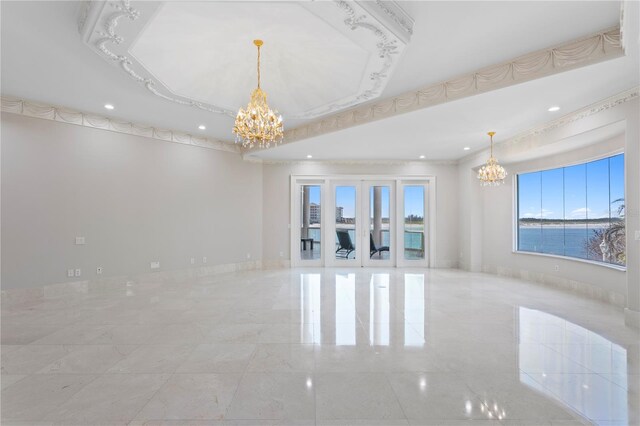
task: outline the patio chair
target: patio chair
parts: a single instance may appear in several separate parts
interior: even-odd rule
[[[370,232],[370,256],[371,258],[374,254],[378,253],[380,258],[382,252],[384,251],[389,252],[389,247],[387,246],[376,247],[375,243],[374,242],[372,234]]]
[[[344,230],[336,230],[338,241],[339,246],[335,252],[338,257],[348,258],[349,254],[355,250],[355,246],[353,244],[348,231]]]

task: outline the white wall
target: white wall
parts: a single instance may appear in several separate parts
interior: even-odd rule
[[[476,271],[483,269],[528,277],[536,277],[546,281],[567,279],[581,282],[600,290],[620,294],[626,297],[627,319],[637,324],[640,307],[640,242],[634,239],[634,233],[640,229],[640,101],[636,98],[622,103],[612,103],[585,116],[511,144],[496,147],[495,154],[512,175],[520,171],[550,168],[607,154],[616,148],[623,147],[625,154],[625,195],[627,238],[627,271],[623,272],[602,266],[586,264],[582,262],[531,255],[512,253],[513,226],[513,187],[510,178],[505,186],[496,188],[480,188],[474,172],[486,159],[488,153],[484,152],[465,158],[458,166],[460,188],[459,207],[460,211],[459,224],[460,265],[465,269]],[[558,151],[563,146],[572,146],[572,141],[578,138],[586,138],[611,126],[621,127],[624,135],[616,140],[604,139],[594,145],[565,152]],[[534,157],[537,150],[557,153],[528,161],[520,161],[528,155]],[[512,158],[518,158],[519,163],[508,163]],[[560,267],[558,273],[553,269],[556,264]]]
[[[290,259],[290,175],[370,175],[411,176],[436,176],[436,258],[435,267],[457,267],[458,239],[457,220],[458,202],[457,195],[458,183],[457,166],[424,162],[410,162],[402,164],[370,164],[362,163],[348,164],[311,162],[306,162],[283,164],[264,164],[263,169],[264,218],[263,227],[263,257],[264,261]],[[281,259],[280,252],[285,253]]]
[[[161,270],[173,270],[191,267],[190,258],[196,258],[196,266],[201,266],[204,255],[208,265],[244,262],[250,252],[253,260],[260,260],[262,245],[262,204],[261,165],[245,162],[236,154],[11,114],[3,112],[1,122],[2,164],[2,201],[1,210],[2,232],[2,288],[33,287],[69,281],[66,275],[67,268],[82,268],[82,279],[97,278],[96,267],[104,267],[103,277],[150,272],[150,261],[161,261]],[[85,236],[87,245],[75,245],[75,236]]]
[[[559,167],[587,161],[612,155],[624,149],[624,135],[622,135],[584,148],[548,157],[507,165],[510,175],[503,186],[484,188],[481,192],[484,209],[483,222],[482,257],[482,267],[484,271],[496,272],[501,268],[510,271],[526,271],[530,273],[547,274],[560,278],[599,286],[607,291],[626,296],[626,275],[624,271],[574,260],[523,253],[512,253],[514,230],[514,196],[515,176],[520,173]],[[555,272],[555,266],[559,266],[559,270]]]

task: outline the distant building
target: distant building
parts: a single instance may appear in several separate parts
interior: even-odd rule
[[[310,216],[309,218],[310,224],[317,224],[321,223],[321,209],[319,204],[314,203],[310,203]]]
[[[344,208],[342,207],[336,207],[336,223],[342,223],[344,219],[343,218],[343,212]]]

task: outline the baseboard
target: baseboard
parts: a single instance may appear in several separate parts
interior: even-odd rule
[[[526,280],[547,286],[559,289],[588,298],[600,301],[622,308],[626,307],[626,295],[606,290],[591,284],[547,274],[539,272],[501,267],[483,265],[482,272]]]
[[[637,329],[640,329],[640,311],[635,310],[627,308],[625,308],[624,312],[625,320],[625,324],[630,327]]]
[[[0,292],[3,307],[34,304],[46,299],[53,299],[62,297],[85,296],[89,294],[98,294],[105,291],[136,284],[147,284],[166,279],[180,279],[220,274],[263,269],[263,261],[250,261],[237,263],[203,266],[178,270],[153,272],[132,275],[108,277],[92,280],[72,281],[46,285],[41,287],[22,289],[23,288],[4,289]],[[285,266],[268,265],[269,269],[273,269],[277,267],[289,267]]]
[[[291,264],[290,260],[286,259],[269,259],[267,260],[263,260],[262,263],[262,269],[273,269],[290,268]]]
[[[444,259],[440,260],[436,260],[434,268],[441,269],[459,269],[459,265],[458,260],[454,259]]]

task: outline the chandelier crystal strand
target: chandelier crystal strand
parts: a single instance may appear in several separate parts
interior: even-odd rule
[[[506,170],[501,166],[499,164],[497,160],[493,155],[493,137],[496,132],[487,132],[491,140],[490,157],[487,162],[479,171],[477,176],[480,181],[482,186],[498,186],[504,183],[504,179],[506,178],[507,174]]]
[[[249,104],[247,105],[246,109],[240,108],[235,121],[233,132],[236,136],[236,143],[241,143],[243,148],[252,148],[256,145],[260,148],[267,148],[282,142],[283,138],[283,122],[282,117],[278,112],[270,109],[267,102],[267,94],[261,90],[260,73],[260,49],[263,44],[263,40],[253,40],[258,50],[257,57],[257,88],[252,92]]]

